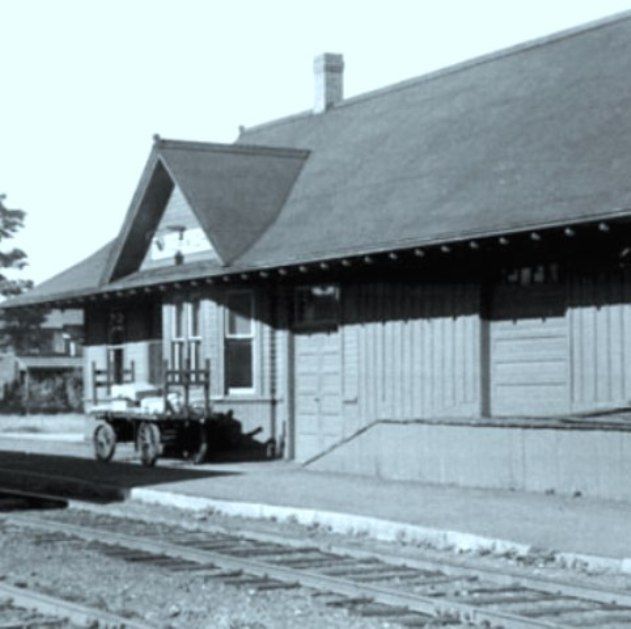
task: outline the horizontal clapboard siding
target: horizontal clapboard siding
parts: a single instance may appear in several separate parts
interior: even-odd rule
[[[548,285],[520,286],[497,286],[493,291],[490,327],[490,351],[491,415],[496,416],[539,416],[554,415],[569,411],[570,361],[566,296],[566,287],[561,284]]]

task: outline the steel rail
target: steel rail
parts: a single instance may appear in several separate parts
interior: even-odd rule
[[[107,612],[31,590],[16,587],[0,582],[0,595],[10,599],[14,606],[27,609],[34,609],[40,613],[50,615],[60,619],[66,619],[75,624],[82,626],[88,626],[96,620],[100,626],[113,627],[119,627],[129,629],[151,629],[154,625],[132,620]]]
[[[99,528],[93,528],[62,522],[29,517],[24,515],[8,514],[0,518],[12,523],[41,530],[61,532],[90,541],[122,546],[155,554],[162,554],[198,563],[210,563],[222,569],[241,570],[248,574],[290,583],[298,583],[302,586],[352,597],[371,598],[374,602],[396,607],[404,607],[411,611],[434,617],[455,617],[464,622],[497,625],[513,629],[527,629],[538,628],[559,629],[562,625],[539,619],[533,619],[505,612],[479,608],[474,605],[401,591],[381,586],[355,582],[351,580],[265,563],[257,560],[231,556],[218,552],[183,546],[164,541],[113,532]]]
[[[320,543],[310,537],[307,542],[311,550],[317,550],[324,553],[332,553],[360,560],[376,559],[393,566],[415,568],[425,570],[439,570],[452,576],[474,576],[503,585],[511,586],[517,584],[529,589],[606,604],[616,604],[631,608],[631,592],[615,589],[605,589],[560,581],[552,578],[539,576],[535,577],[524,575],[516,570],[474,566],[468,563],[447,559],[433,559],[412,557],[394,552],[384,552],[363,550],[340,544],[324,542]],[[221,533],[248,540],[274,543],[292,547],[296,549],[305,548],[305,540],[286,534],[282,535],[271,533],[241,529],[237,532],[222,526],[205,524],[205,528],[186,529],[192,532]],[[142,518],[148,523],[155,523],[148,519]]]
[[[543,576],[533,577],[524,575],[517,570],[475,566],[466,561],[446,558],[437,559],[413,557],[394,551],[385,552],[372,550],[368,551],[337,543],[319,542],[311,538],[306,539],[288,534],[281,535],[268,532],[241,528],[237,531],[218,524],[204,523],[204,528],[173,522],[166,519],[160,523],[180,528],[190,533],[223,534],[238,539],[273,543],[306,551],[318,551],[322,553],[333,553],[355,559],[375,559],[394,566],[405,566],[427,570],[440,570],[448,575],[461,576],[474,575],[501,585],[513,585],[517,582],[524,587],[605,604],[617,604],[622,606],[631,607],[631,592],[616,589],[607,589],[581,585]],[[87,504],[70,501],[70,508],[95,513],[100,513],[99,509]],[[133,519],[154,525],[157,520],[134,514]],[[108,513],[111,518],[119,518],[128,516]]]

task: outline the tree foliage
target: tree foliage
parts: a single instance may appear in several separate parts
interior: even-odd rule
[[[45,319],[47,313],[46,309],[40,308],[1,309],[0,314],[0,349],[4,351],[12,349],[18,354],[27,353],[39,334],[40,327]],[[7,271],[20,272],[27,266],[27,254],[21,249],[14,247],[0,250],[0,294],[6,298],[18,295],[29,290],[33,287],[33,282],[27,279],[8,276]],[[7,208],[4,203],[5,196],[0,194],[0,242],[12,239],[23,227],[26,214],[23,210]]]

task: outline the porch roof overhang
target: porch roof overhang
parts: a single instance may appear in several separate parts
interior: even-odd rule
[[[47,295],[38,295],[31,299],[28,293],[10,300],[0,308],[54,307],[59,308],[81,307],[92,302],[133,297],[142,294],[163,293],[212,285],[223,286],[259,283],[298,274],[306,278],[313,272],[328,274],[333,280],[343,268],[369,267],[373,268],[406,260],[422,265],[434,255],[446,256],[464,250],[474,255],[479,251],[506,250],[512,248],[524,249],[547,239],[552,235],[569,239],[582,235],[592,239],[613,234],[620,235],[621,228],[631,224],[631,208],[595,214],[589,218],[529,225],[518,228],[453,235],[427,240],[418,239],[388,247],[370,248],[333,252],[325,256],[288,259],[281,264],[252,266],[237,263],[226,267],[217,262],[200,262],[167,267],[134,273],[106,285],[58,291]]]

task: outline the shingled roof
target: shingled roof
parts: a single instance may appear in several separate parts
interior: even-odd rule
[[[17,307],[33,305],[60,300],[91,293],[98,289],[102,273],[115,241],[112,240],[87,258],[36,286],[26,293],[9,299],[1,304],[2,307]]]
[[[308,151],[299,149],[176,141],[157,139],[102,278],[103,283],[118,279],[137,270],[151,241],[146,235],[153,233],[158,224],[167,199],[174,185],[178,186],[224,264],[228,265],[259,237],[280,212],[290,190],[308,155]]]
[[[234,146],[157,141],[118,239],[92,257],[13,301],[9,305],[55,298],[70,293],[84,293],[184,277],[277,266],[550,226],[631,214],[631,115],[631,82],[627,65],[631,55],[631,12],[457,65],[434,73],[344,101],[321,114],[307,112],[248,129],[241,134]],[[195,265],[143,274],[137,272],[138,244],[156,220],[143,201],[149,180],[163,169],[181,188],[220,255],[223,265]]]
[[[491,55],[340,103],[323,115],[303,114],[247,130],[237,141],[307,148],[313,151],[276,222],[240,260],[243,264],[257,266],[401,247],[548,225],[631,209],[631,114],[631,80],[628,69],[631,57],[631,13]]]

